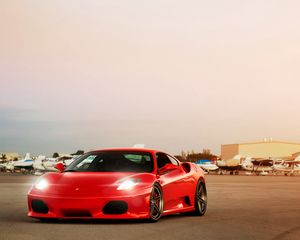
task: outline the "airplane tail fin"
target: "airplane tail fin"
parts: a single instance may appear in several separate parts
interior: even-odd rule
[[[26,159],[31,159],[31,157],[30,153],[26,153],[25,158]]]

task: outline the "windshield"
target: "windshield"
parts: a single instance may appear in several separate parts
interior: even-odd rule
[[[90,153],[84,155],[70,164],[66,169],[65,172],[152,172],[154,168],[153,167],[153,160],[151,154],[146,152],[117,151],[98,152]]]

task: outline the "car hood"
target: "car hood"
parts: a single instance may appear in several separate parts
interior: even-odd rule
[[[71,196],[69,197],[84,196],[97,197],[111,195],[122,195],[123,191],[116,190],[119,185],[120,181],[127,179],[133,178],[137,178],[141,180],[140,185],[139,183],[137,189],[146,188],[152,185],[155,179],[155,175],[150,173],[133,173],[111,172],[104,173],[102,172],[66,172],[62,173],[50,173],[43,176],[42,178],[47,180],[49,183],[49,187],[43,191],[40,191],[48,195]]]

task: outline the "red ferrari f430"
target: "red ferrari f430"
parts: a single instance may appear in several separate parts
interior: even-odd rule
[[[46,173],[33,185],[28,194],[29,217],[37,218],[41,220],[79,218],[112,219],[147,219],[155,223],[164,215],[189,212],[201,216],[205,214],[207,207],[207,194],[204,173],[201,168],[195,164],[187,162],[182,163],[174,157],[161,151],[135,148],[127,148],[125,149],[110,149],[88,152],[65,168],[60,162],[56,166],[59,172]]]

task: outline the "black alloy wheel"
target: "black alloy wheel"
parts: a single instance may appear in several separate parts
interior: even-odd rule
[[[163,211],[163,200],[162,191],[159,185],[155,184],[153,187],[153,189],[150,196],[150,221],[152,222],[156,222],[159,220],[162,215]]]
[[[201,180],[200,180],[197,185],[195,195],[195,215],[202,216],[204,215],[207,209],[207,193],[205,183]]]

